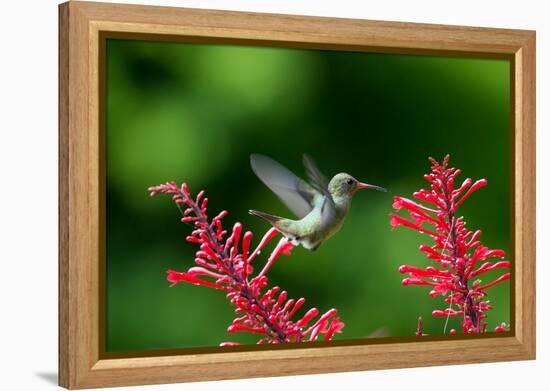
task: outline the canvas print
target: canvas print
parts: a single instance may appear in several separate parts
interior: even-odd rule
[[[105,62],[106,156],[105,352],[134,354],[194,348],[232,349],[236,346],[359,343],[396,340],[449,339],[475,335],[493,336],[513,331],[511,292],[512,277],[511,120],[510,61],[505,59],[301,49],[217,43],[164,42],[132,39],[107,39]]]

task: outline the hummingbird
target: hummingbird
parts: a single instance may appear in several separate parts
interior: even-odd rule
[[[309,182],[301,179],[284,166],[267,156],[260,154],[251,154],[250,161],[252,170],[261,181],[278,196],[281,201],[296,215],[297,219],[285,218],[254,210],[249,210],[250,214],[261,218],[267,221],[295,245],[300,245],[309,250],[314,251],[326,240],[336,233],[342,226],[345,218],[349,211],[352,199],[356,191],[363,189],[371,189],[386,192],[385,188],[361,182],[346,173],[338,173],[329,181],[319,169],[311,157],[307,154],[303,154],[303,163]]]

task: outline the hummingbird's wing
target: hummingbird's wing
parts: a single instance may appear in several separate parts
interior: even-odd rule
[[[321,226],[325,226],[329,222],[333,221],[336,215],[336,208],[333,200],[330,194],[325,194],[327,195],[324,195],[322,207],[321,212]]]
[[[285,167],[267,156],[259,154],[252,154],[250,157],[251,166],[253,171],[264,184],[273,191],[286,206],[300,219],[307,215],[314,208],[314,199],[321,193],[303,180],[298,177]]]
[[[311,182],[314,187],[324,194],[328,193],[328,181],[326,177],[319,169],[312,158],[307,154],[303,154],[303,164],[305,168],[306,173]]]
[[[310,180],[313,187],[323,194],[324,198],[321,211],[321,224],[323,225],[327,222],[332,221],[335,217],[336,209],[334,201],[328,189],[328,181],[325,175],[320,170],[312,158],[307,154],[303,154],[303,162],[307,175]]]

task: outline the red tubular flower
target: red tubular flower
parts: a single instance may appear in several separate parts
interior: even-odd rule
[[[227,211],[223,211],[209,221],[207,213],[207,199],[202,191],[193,199],[187,185],[183,183],[180,188],[174,182],[148,188],[152,196],[158,193],[169,194],[182,213],[182,222],[192,223],[195,229],[185,240],[200,246],[195,255],[195,266],[189,268],[187,272],[167,271],[167,278],[172,287],[181,281],[225,291],[227,299],[236,307],[235,312],[237,316],[227,330],[230,333],[245,332],[263,335],[257,344],[269,343],[273,344],[280,343],[316,341],[321,334],[324,341],[331,340],[336,333],[341,333],[344,325],[337,316],[337,309],[332,309],[319,316],[319,311],[315,308],[310,309],[299,319],[293,318],[306,301],[302,298],[297,300],[289,298],[287,293],[276,286],[266,290],[268,283],[267,273],[277,259],[282,255],[289,256],[293,245],[284,238],[280,240],[259,273],[253,277],[254,269],[251,264],[263,248],[279,233],[275,228],[271,228],[260,241],[257,247],[250,253],[252,233],[248,231],[243,234],[243,228],[239,222],[234,225],[230,235],[226,238],[227,232],[222,225],[222,219],[227,215]],[[238,342],[223,342],[220,346],[236,346]],[[185,211],[180,207],[183,203],[186,207]]]
[[[424,269],[414,266],[404,265],[399,268],[400,273],[409,275],[402,281],[402,285],[424,285],[431,286],[430,296],[442,295],[449,304],[449,308],[433,310],[432,315],[438,317],[461,316],[463,333],[482,333],[486,331],[485,312],[492,308],[486,300],[487,289],[510,278],[510,273],[505,273],[496,279],[483,285],[480,280],[474,278],[491,271],[510,267],[510,261],[487,261],[480,265],[478,263],[489,258],[504,258],[504,250],[492,250],[482,245],[479,239],[481,231],[471,231],[467,229],[463,218],[455,215],[459,206],[478,189],[488,184],[487,180],[483,179],[473,182],[469,177],[456,189],[453,182],[462,171],[448,167],[449,158],[448,154],[441,164],[430,157],[432,172],[423,177],[430,183],[430,190],[421,189],[412,196],[429,205],[424,205],[409,199],[395,196],[393,207],[396,211],[405,209],[411,219],[392,213],[390,223],[393,228],[404,226],[430,236],[435,243],[431,246],[421,245],[419,250],[425,253],[427,258],[436,262],[436,267],[431,266]],[[503,323],[494,330],[500,333],[509,329],[509,325]],[[420,320],[416,335],[423,335],[418,330],[422,328]],[[452,335],[457,332],[453,328]]]

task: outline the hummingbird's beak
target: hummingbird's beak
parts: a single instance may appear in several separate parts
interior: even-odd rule
[[[371,189],[384,192],[387,192],[387,189],[374,185],[358,182],[356,186],[357,191],[358,190],[363,189]]]

